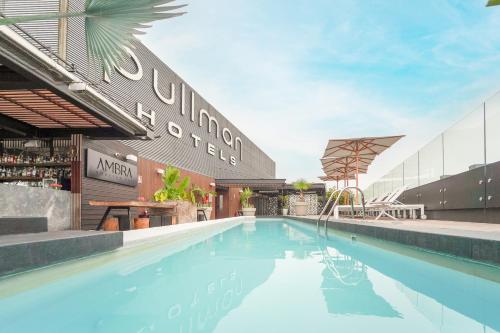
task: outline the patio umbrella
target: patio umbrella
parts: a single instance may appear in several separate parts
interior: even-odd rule
[[[371,162],[371,159],[362,159],[358,160],[358,164],[356,166],[356,159],[351,157],[344,157],[346,158],[330,159],[322,159],[323,170],[327,177],[333,177],[337,179],[343,179],[346,187],[348,185],[348,181],[352,179],[356,179],[357,175],[367,173],[368,166]],[[337,182],[337,189],[338,187],[338,180]]]
[[[350,180],[354,180],[355,178],[355,174],[354,172],[346,173],[341,171],[337,171],[337,172],[332,173],[331,172],[329,176],[322,176],[318,177],[320,180],[325,181],[332,181],[336,182],[336,186],[338,190],[338,187],[339,181],[344,180],[345,183],[349,181]]]
[[[328,175],[333,172],[340,171],[346,173],[357,171],[359,174],[367,172],[368,166],[372,163],[373,158],[365,158],[361,157],[357,159],[356,157],[342,157],[344,158],[328,159],[322,159],[322,168],[326,175]]]
[[[321,160],[325,174],[329,176],[341,169],[346,173],[354,171],[355,173],[356,187],[359,187],[359,174],[366,173],[369,167],[375,158],[401,139],[403,136],[385,136],[383,137],[365,137],[359,138],[337,139],[329,140],[323,156]],[[358,196],[356,191],[356,202]]]

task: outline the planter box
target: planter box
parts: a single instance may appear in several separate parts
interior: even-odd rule
[[[134,229],[145,229],[150,227],[150,219],[148,218],[135,218],[134,221]]]
[[[195,222],[197,221],[197,209],[196,205],[192,204],[191,202],[185,201],[177,201],[177,206],[176,208],[177,216],[178,214],[176,224],[181,224]]]
[[[256,210],[256,208],[242,208],[242,212],[243,216],[255,216]]]
[[[295,203],[295,214],[298,216],[303,216],[307,215],[307,208],[308,204],[307,202],[303,202],[299,201]]]

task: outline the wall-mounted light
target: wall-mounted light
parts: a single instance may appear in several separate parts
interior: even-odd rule
[[[162,169],[158,168],[157,170],[156,168],[156,173],[162,175],[163,175],[165,171],[163,170],[165,169]]]
[[[68,89],[71,91],[78,92],[82,92],[87,90],[87,88],[88,84],[84,82],[72,82],[68,85]]]
[[[126,155],[126,160],[130,162],[134,162],[137,163],[138,161],[138,157],[136,155],[130,154],[128,155]]]
[[[214,187],[217,185],[213,182],[212,182],[210,183],[209,184],[210,187]]]
[[[40,146],[40,142],[37,140],[29,140],[24,143],[24,147],[27,148],[39,148]]]

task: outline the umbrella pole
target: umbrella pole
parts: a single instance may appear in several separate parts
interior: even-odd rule
[[[359,178],[359,150],[358,143],[356,143],[356,187],[360,186],[359,185],[358,176]],[[356,204],[359,204],[359,194],[357,189],[356,192]]]

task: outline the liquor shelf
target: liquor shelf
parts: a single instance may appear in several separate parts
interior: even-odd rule
[[[12,176],[8,177],[0,177],[0,181],[31,181],[35,182],[38,181],[42,181],[43,179],[44,178],[40,177],[22,176]]]
[[[38,163],[0,163],[0,167],[71,167],[71,163],[69,162],[42,162]]]

